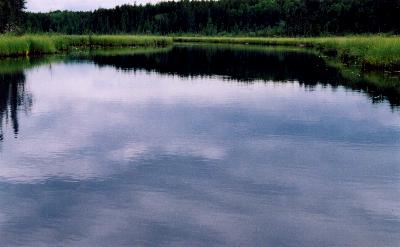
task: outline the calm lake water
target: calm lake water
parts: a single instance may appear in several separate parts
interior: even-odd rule
[[[9,60],[2,65],[4,72],[0,76],[0,246],[310,246],[400,247],[400,130],[399,91],[378,88],[345,80],[338,71],[327,66],[321,58],[309,54],[235,47],[179,46],[146,53],[126,54],[115,52],[81,54],[60,58]]]

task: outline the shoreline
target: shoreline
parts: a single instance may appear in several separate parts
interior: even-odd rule
[[[173,40],[169,37],[157,36],[120,35],[26,35],[20,36],[0,35],[0,59],[6,57],[16,57],[38,55],[56,54],[68,51],[74,48],[112,48],[135,47],[152,47],[156,48],[169,46],[173,44]]]
[[[331,37],[301,38],[287,38],[283,37],[279,38],[228,37],[173,37],[174,42],[210,43],[233,44],[260,45],[263,46],[277,46],[298,47],[308,49],[314,49],[323,55],[336,59],[343,64],[360,66],[362,70],[368,71],[379,70],[400,71],[400,36],[386,36],[372,35],[370,36],[353,36]]]
[[[30,56],[62,53],[72,49],[113,48],[142,47],[153,48],[166,47],[181,43],[199,43],[232,44],[254,45],[274,47],[276,46],[295,47],[315,50],[322,55],[335,59],[342,64],[360,67],[362,71],[379,71],[400,72],[400,36],[378,36],[380,35],[362,36],[325,37],[307,38],[287,38],[283,37],[277,38],[235,37],[203,36],[157,36],[135,35],[66,35],[48,34],[38,35],[34,34],[20,36],[0,35],[0,58],[9,57]]]

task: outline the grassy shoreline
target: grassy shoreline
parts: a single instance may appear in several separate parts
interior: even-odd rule
[[[264,38],[242,37],[211,37],[193,36],[183,37],[179,36],[175,37],[126,35],[45,35],[26,35],[22,36],[0,35],[0,57],[25,56],[33,55],[52,54],[63,52],[76,48],[90,48],[95,47],[99,48],[122,47],[163,47],[170,46],[175,43],[195,42],[202,43],[241,44],[250,45],[273,46],[300,47],[313,49],[322,54],[338,60],[340,62],[346,64],[359,66],[364,70],[375,70],[400,71],[400,36],[378,36],[380,35],[362,36],[327,37],[307,38]]]
[[[0,57],[25,56],[34,55],[53,54],[63,52],[77,47],[88,48],[97,47],[101,48],[112,47],[165,47],[173,44],[173,38],[157,36],[139,36],[117,35],[36,35],[12,36],[4,35],[0,37]]]
[[[302,47],[315,49],[324,55],[336,58],[341,62],[347,64],[358,65],[367,70],[389,70],[391,71],[400,70],[400,36],[376,36],[356,36],[334,37],[304,38],[271,38],[229,37],[174,37],[174,42],[204,42],[211,43],[240,44],[276,46]]]

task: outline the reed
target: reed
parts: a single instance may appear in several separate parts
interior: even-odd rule
[[[28,35],[20,36],[2,35],[0,38],[0,56],[6,57],[13,56],[22,56],[44,54],[52,54],[69,50],[78,47],[88,47],[86,48],[95,47],[165,47],[172,44],[172,38],[157,36],[141,36],[119,35],[96,35],[92,36],[86,35]]]
[[[213,43],[254,45],[303,47],[315,49],[325,55],[337,58],[342,63],[358,65],[367,70],[381,69],[388,70],[400,70],[400,36],[379,36],[381,35],[363,36],[328,37],[306,38],[286,38],[282,37],[272,38],[230,37],[173,37],[125,35],[26,35],[22,36],[0,35],[0,56],[4,57],[15,56],[22,56],[44,54],[52,54],[70,50],[77,47],[84,48],[135,47],[165,47],[173,44],[173,42],[198,42]]]

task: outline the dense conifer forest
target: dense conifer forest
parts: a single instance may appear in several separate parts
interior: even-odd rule
[[[78,34],[97,33],[101,34],[134,33],[169,34],[175,33],[226,34],[245,34],[258,36],[262,35],[311,36],[326,34],[381,33],[392,33],[396,34],[400,32],[400,0],[247,0],[191,1],[187,0],[162,2],[154,5],[129,5],[119,6],[113,9],[102,9],[86,12],[58,11],[47,13],[23,13],[24,0],[0,0],[0,28],[2,32],[14,30],[17,24],[21,25],[23,31],[32,33],[41,32],[51,32],[69,34]]]

